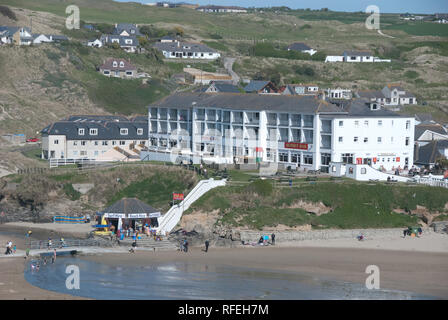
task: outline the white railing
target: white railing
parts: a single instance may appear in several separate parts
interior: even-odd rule
[[[156,228],[157,232],[161,234],[166,234],[164,233],[169,232],[177,225],[181,218],[184,211],[188,209],[193,202],[194,202],[207,192],[212,189],[217,187],[226,185],[226,180],[218,180],[211,179],[207,180],[201,180],[185,198],[184,200],[177,205],[171,207],[169,211],[164,215],[158,219],[159,227]]]
[[[439,178],[431,177],[417,177],[413,180],[416,182],[420,184],[423,184],[431,186],[448,188],[448,179]]]
[[[50,159],[49,160],[49,164],[50,168],[56,168],[60,166],[72,165],[76,164],[85,165],[101,165],[113,162],[115,161],[116,162],[118,160],[111,160],[107,159],[103,160],[89,159],[60,159],[52,158]]]

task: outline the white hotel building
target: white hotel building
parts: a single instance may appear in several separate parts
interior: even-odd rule
[[[403,116],[381,108],[362,99],[353,100],[342,108],[312,96],[297,96],[221,93],[176,93],[150,106],[148,118],[149,150],[172,155],[195,155],[203,159],[219,163],[235,163],[276,162],[285,166],[297,167],[301,169],[328,171],[330,161],[359,164],[368,164],[377,169],[383,167],[387,170],[413,165],[413,156],[414,118]]]

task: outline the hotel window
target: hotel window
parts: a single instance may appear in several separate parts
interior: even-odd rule
[[[358,137],[354,137],[354,142],[358,142]]]
[[[77,141],[73,141],[73,145],[76,146],[78,145],[78,142]]]
[[[342,127],[343,125],[343,121],[339,121],[339,127]]]
[[[112,145],[116,145],[116,141],[112,141]]]
[[[313,164],[313,156],[308,154],[305,154],[304,157],[304,164]]]
[[[378,137],[377,140],[378,143],[381,143],[382,142],[382,138],[380,137]]]
[[[78,151],[73,151],[73,155],[76,156],[78,155]]]
[[[94,156],[98,156],[99,154],[99,152],[98,151],[94,151]]]
[[[354,122],[355,126],[359,126],[359,121],[357,120]]]
[[[410,138],[408,137],[406,137],[405,144],[407,146],[409,146]]]
[[[395,142],[394,141],[394,137],[391,137],[391,143]]]
[[[86,141],[81,141],[81,145],[84,146],[86,145]]]
[[[343,141],[343,137],[339,137],[338,140],[341,144]]]
[[[353,159],[354,155],[350,153],[344,153],[346,154],[342,154],[342,162],[347,164],[351,164],[353,163]]]
[[[58,144],[58,140],[54,140],[54,144]]]
[[[382,120],[378,120],[378,126],[382,126]]]
[[[120,141],[119,144],[121,145],[125,145],[125,141]]]
[[[296,153],[291,153],[291,162],[294,163],[300,163],[300,154]]]
[[[406,123],[406,129],[409,129],[410,127],[410,120],[407,120]]]
[[[143,129],[142,128],[138,128],[137,131],[137,135],[143,135]]]
[[[124,128],[120,129],[120,134],[123,135],[127,135],[128,133],[128,129],[127,128]]]
[[[368,141],[368,137],[365,137],[364,139],[364,143],[367,143]]]
[[[83,128],[79,128],[78,131],[78,135],[84,135],[85,133],[85,129]]]
[[[98,145],[98,141],[94,141],[94,145],[97,146]]]
[[[102,141],[102,145],[105,146],[109,145],[108,144],[108,141]]]
[[[283,152],[279,152],[279,162],[288,162],[288,153],[286,152],[287,153]]]
[[[87,155],[87,151],[80,151],[80,156],[86,156]]]
[[[365,126],[368,126],[369,124],[368,120],[365,120],[364,123]]]

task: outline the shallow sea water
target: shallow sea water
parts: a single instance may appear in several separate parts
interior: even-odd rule
[[[224,266],[201,265],[190,263],[174,263],[152,264],[146,266],[136,265],[115,266],[91,261],[76,257],[58,257],[54,264],[48,263],[41,266],[38,272],[30,270],[32,261],[28,261],[25,271],[25,279],[33,285],[47,290],[89,298],[130,300],[143,299],[153,300],[192,299],[224,299],[248,300],[259,299],[282,299],[286,300],[297,299],[311,300],[316,299],[426,299],[433,298],[413,293],[389,290],[368,290],[363,285],[329,280],[291,272]],[[65,269],[70,265],[75,265],[79,267],[80,273],[80,289],[67,290],[65,282],[68,276]]]

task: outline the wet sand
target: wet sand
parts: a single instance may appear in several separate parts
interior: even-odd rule
[[[185,262],[196,264],[200,266],[221,265],[255,268],[269,270],[280,270],[297,272],[309,275],[313,275],[330,279],[364,284],[368,275],[365,271],[368,265],[377,265],[380,269],[380,288],[387,289],[409,291],[444,299],[448,299],[448,253],[427,253],[402,251],[338,248],[297,248],[275,247],[252,247],[248,248],[211,248],[207,254],[199,248],[192,248],[188,253],[168,251],[138,251],[134,254],[127,253],[117,254],[103,254],[83,257],[92,261],[114,265],[148,265],[154,263],[162,263]]]
[[[30,284],[25,280],[24,275],[25,259],[22,257],[2,257],[0,260],[0,300],[63,300],[82,299],[84,298],[75,297],[70,295],[58,293],[38,288]],[[11,240],[15,245],[16,243],[18,249],[22,247],[24,243],[24,239],[19,237],[0,235],[1,254],[4,255],[6,241]]]

